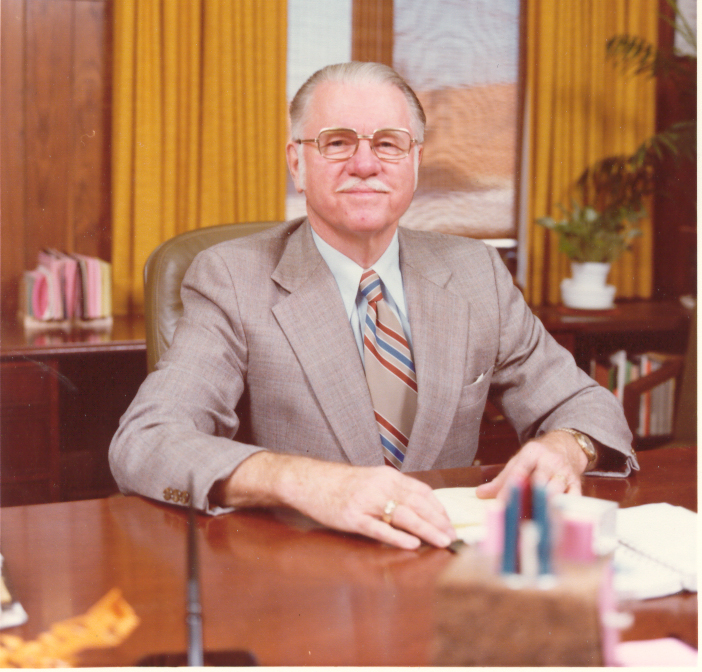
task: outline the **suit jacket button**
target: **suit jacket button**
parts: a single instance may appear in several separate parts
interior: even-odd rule
[[[166,501],[170,501],[173,495],[173,492],[170,487],[163,490],[163,496]]]

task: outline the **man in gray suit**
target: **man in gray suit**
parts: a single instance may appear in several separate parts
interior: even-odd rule
[[[488,395],[516,428],[523,446],[496,479],[478,490],[482,497],[499,496],[515,475],[531,476],[547,483],[550,490],[580,493],[583,472],[627,474],[638,466],[620,404],[576,366],[571,356],[552,339],[529,310],[498,255],[482,242],[451,236],[398,229],[399,219],[411,203],[423,149],[424,113],[414,93],[393,70],[382,65],[353,63],[327,67],[310,78],[291,103],[291,139],[285,151],[297,190],[305,193],[308,216],[257,235],[220,244],[198,255],[181,288],[184,310],[171,347],[144,383],[121,423],[110,449],[111,467],[121,490],[181,504],[190,500],[189,479],[192,472],[194,505],[213,514],[235,507],[278,505],[293,507],[326,525],[410,549],[424,542],[444,547],[456,537],[445,511],[428,487],[401,472],[471,465],[477,449],[479,424]],[[395,466],[385,466],[376,411],[366,378],[368,360],[364,332],[370,310],[358,282],[371,267],[378,273],[384,298],[404,334],[417,385],[410,433]]]

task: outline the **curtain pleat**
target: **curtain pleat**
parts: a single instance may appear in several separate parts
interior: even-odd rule
[[[112,162],[113,290],[115,314],[143,313],[143,265],[151,251],[162,242],[186,230],[224,223],[283,220],[285,210],[286,74],[287,2],[283,0],[180,0],[172,3],[155,0],[116,0],[114,8],[114,56]]]
[[[574,183],[585,168],[605,156],[633,152],[640,143],[655,133],[655,81],[625,74],[604,58],[607,38],[624,33],[643,37],[653,44],[657,44],[658,1],[654,0],[529,0],[526,4],[526,105],[528,161],[525,218],[522,238],[528,245],[524,293],[531,305],[555,304],[560,301],[559,282],[569,275],[569,261],[558,249],[558,240],[555,234],[534,224],[537,218],[546,215],[561,216],[556,204],[568,205],[575,194]],[[639,223],[644,235],[635,241],[633,251],[625,253],[612,267],[608,281],[617,287],[617,297],[650,297],[652,290],[653,258],[651,221],[647,219]]]

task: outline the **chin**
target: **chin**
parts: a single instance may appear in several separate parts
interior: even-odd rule
[[[394,231],[399,221],[389,222],[386,220],[363,219],[353,219],[348,222],[348,229],[353,232],[362,235],[370,235],[383,233],[389,230]]]

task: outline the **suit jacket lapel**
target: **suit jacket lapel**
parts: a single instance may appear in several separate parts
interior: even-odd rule
[[[291,294],[273,307],[274,315],[294,351],[319,403],[337,439],[352,463],[362,465],[375,465],[383,463],[381,446],[370,397],[361,360],[334,277],[316,248],[307,221],[292,234],[272,279]]]
[[[466,301],[445,288],[452,274],[443,260],[414,239],[411,232],[400,228],[400,261],[412,335],[413,351],[418,382],[418,407],[402,471],[417,471],[431,468],[441,450],[454,417],[462,386],[468,342],[469,305]]]

